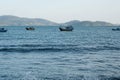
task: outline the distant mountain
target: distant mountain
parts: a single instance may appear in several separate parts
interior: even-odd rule
[[[58,24],[54,22],[43,19],[37,18],[23,18],[15,16],[7,15],[3,16],[0,16],[0,26],[57,26]]]
[[[100,21],[94,21],[96,22],[88,21],[82,21],[75,20],[68,22],[64,23],[64,25],[68,25],[79,26],[116,26],[114,24],[106,22]]]
[[[26,18],[14,16],[8,15],[3,15],[5,16],[0,16],[0,26],[53,26],[66,25],[81,26],[114,26],[116,25],[107,22],[99,21],[94,22],[90,21],[83,21],[75,20],[61,24],[47,20],[38,18]]]

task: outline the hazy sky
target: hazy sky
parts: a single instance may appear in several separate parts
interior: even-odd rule
[[[120,25],[120,0],[0,0],[0,15],[13,15],[23,17],[36,18],[40,18],[47,19],[52,21],[59,22],[59,23],[68,21],[73,20],[81,20],[79,21],[88,20],[95,21],[97,20],[102,21],[106,21],[114,23],[119,23]]]

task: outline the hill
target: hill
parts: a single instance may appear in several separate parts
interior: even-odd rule
[[[94,21],[96,22],[88,21],[84,21],[72,20],[74,21],[70,21],[63,24],[65,25],[69,25],[78,26],[116,26],[114,24],[102,21]]]
[[[23,18],[15,16],[7,15],[3,16],[0,16],[0,26],[55,26],[59,24],[56,23],[48,20],[37,18]]]
[[[37,18],[26,18],[14,16],[8,15],[3,15],[5,16],[0,16],[0,26],[53,26],[66,25],[81,26],[116,26],[114,24],[102,21],[94,21],[96,22],[88,21],[83,21],[75,20],[60,24],[60,23],[53,22],[45,19]]]

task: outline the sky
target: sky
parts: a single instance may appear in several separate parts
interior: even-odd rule
[[[93,21],[105,21],[117,24],[120,24],[120,0],[0,0],[0,16],[5,15],[12,15],[21,17],[36,18],[40,18],[49,20],[60,23],[67,22],[71,20],[77,20],[84,21],[88,20]]]

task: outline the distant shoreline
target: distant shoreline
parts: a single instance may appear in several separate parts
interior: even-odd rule
[[[5,16],[0,16],[0,26],[56,26],[65,25],[80,26],[95,26],[93,27],[98,26],[108,26],[106,27],[110,26],[108,27],[113,26],[119,27],[120,25],[118,24],[113,24],[108,22],[102,21],[93,21],[95,22],[91,21],[85,21],[73,20],[68,22],[62,23],[58,23],[50,21],[45,19],[37,18],[26,18],[20,17],[9,15],[3,15]]]

